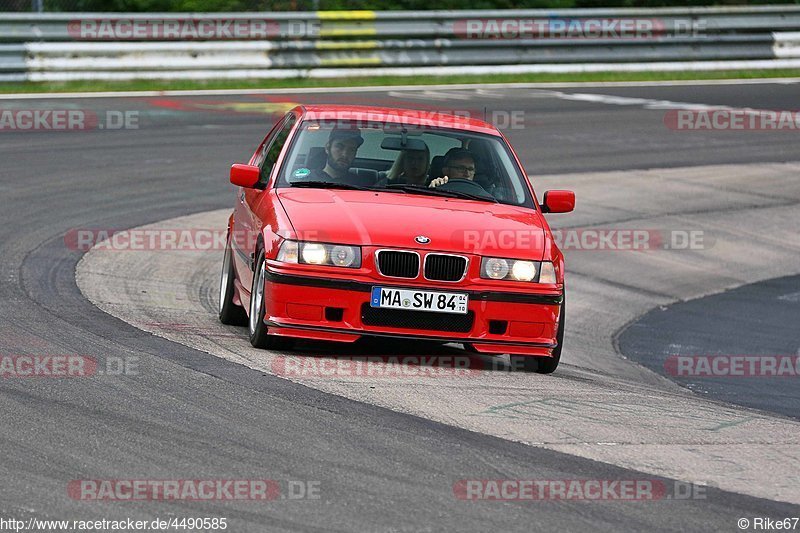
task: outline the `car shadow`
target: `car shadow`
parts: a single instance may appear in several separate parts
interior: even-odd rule
[[[441,371],[448,369],[473,372],[494,371],[508,372],[516,370],[506,354],[490,355],[473,352],[464,348],[462,344],[454,343],[443,344],[435,342],[392,338],[363,337],[352,344],[318,341],[297,340],[293,350],[280,351],[284,355],[299,358],[311,358],[350,361],[359,361],[416,367],[416,371],[426,368],[435,368]]]

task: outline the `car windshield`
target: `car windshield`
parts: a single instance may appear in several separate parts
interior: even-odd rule
[[[455,129],[383,122],[371,122],[367,125],[348,121],[322,121],[308,120],[303,122],[285,160],[276,187],[296,187],[376,190],[393,194],[418,194],[533,207],[533,202],[523,174],[502,137]]]

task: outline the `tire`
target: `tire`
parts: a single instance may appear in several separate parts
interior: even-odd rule
[[[254,347],[262,349],[271,349],[275,350],[290,349],[293,344],[293,340],[286,337],[272,335],[268,335],[268,327],[264,324],[265,310],[264,300],[265,298],[265,261],[263,250],[259,250],[257,257],[251,290],[248,326],[250,343]]]
[[[533,372],[541,374],[551,374],[556,370],[559,364],[563,346],[565,323],[565,302],[562,302],[559,319],[559,326],[556,337],[557,345],[554,349],[551,357],[519,356],[511,356],[512,367],[521,369],[526,372]]]
[[[233,300],[235,289],[234,283],[235,275],[230,237],[229,235],[226,245],[220,280],[218,308],[220,322],[227,325],[238,326],[247,326],[247,315],[244,309],[240,306],[235,304]]]
[[[474,347],[474,344],[470,343],[462,343],[462,345],[465,351],[471,353],[476,354],[480,354],[481,352]]]

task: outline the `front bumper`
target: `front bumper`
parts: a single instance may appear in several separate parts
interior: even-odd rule
[[[362,336],[397,337],[444,342],[470,343],[477,351],[489,353],[506,353],[550,356],[557,345],[556,337],[560,309],[563,302],[562,288],[533,293],[498,291],[460,285],[444,286],[437,284],[396,283],[379,280],[361,281],[330,277],[308,276],[268,269],[265,290],[265,321],[270,334],[331,341],[352,342]],[[387,310],[377,313],[369,307],[370,293],[373,286],[409,288],[469,293],[468,315],[448,315],[419,311]]]

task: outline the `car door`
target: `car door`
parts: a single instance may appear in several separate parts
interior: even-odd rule
[[[238,278],[246,290],[250,292],[253,276],[253,263],[255,259],[255,246],[262,227],[263,222],[258,214],[258,206],[267,196],[265,189],[276,162],[296,121],[295,115],[290,113],[270,132],[252,159],[251,164],[260,168],[260,178],[256,188],[244,188],[240,187],[237,193],[237,201],[234,213],[234,223],[236,242],[233,247]]]

